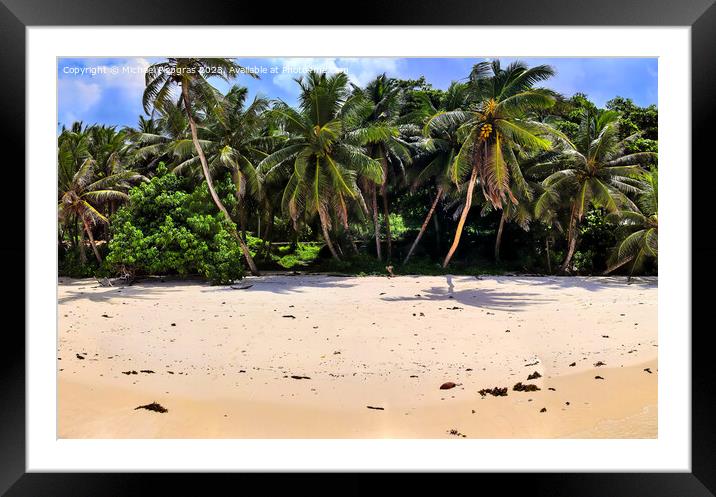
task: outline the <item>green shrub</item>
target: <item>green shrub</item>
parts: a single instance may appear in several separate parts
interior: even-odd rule
[[[240,246],[230,232],[231,227],[217,211],[210,199],[205,182],[191,192],[186,191],[185,179],[164,171],[162,167],[152,180],[130,190],[130,201],[116,212],[112,219],[113,238],[109,245],[108,263],[117,269],[122,268],[130,272],[140,274],[177,274],[183,276],[199,274],[216,284],[226,284],[243,277],[242,256]],[[229,186],[217,183],[220,193],[225,193]],[[231,197],[226,195],[228,205]]]

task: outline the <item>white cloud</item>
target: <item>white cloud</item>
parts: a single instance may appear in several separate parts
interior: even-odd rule
[[[109,95],[113,98],[118,98],[133,105],[140,101],[145,85],[145,73],[150,64],[145,58],[132,58],[130,59],[119,59],[115,62],[110,64],[94,64],[92,59],[85,59],[85,64],[81,67],[70,66],[60,67],[58,85],[59,109],[71,109],[72,115],[85,113],[101,102],[104,95]]]
[[[90,82],[78,79],[60,79],[58,82],[58,98],[60,108],[70,108],[78,112],[85,112],[91,108],[101,100],[102,90],[100,83]]]
[[[279,73],[273,78],[274,84],[292,93],[298,93],[298,87],[294,80],[312,69],[323,71],[329,74],[334,74],[340,72],[346,73],[351,82],[359,86],[363,86],[378,75],[385,72],[395,76],[398,69],[399,59],[389,58],[277,58],[270,61],[278,68]]]

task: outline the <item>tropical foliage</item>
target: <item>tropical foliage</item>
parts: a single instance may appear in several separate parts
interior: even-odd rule
[[[353,85],[346,74],[311,71],[295,80],[299,94],[297,106],[261,97],[248,100],[248,90],[236,83],[223,93],[210,84],[212,77],[232,82],[245,72],[231,58],[171,58],[150,67],[142,102],[148,115],[139,117],[136,127],[86,126],[78,122],[58,134],[59,249],[61,266],[68,273],[107,273],[200,275],[220,284],[242,277],[243,270],[307,268],[361,273],[385,270],[386,261],[397,272],[441,272],[520,271],[546,273],[656,272],[658,228],[657,107],[639,107],[630,100],[616,96],[601,110],[580,93],[567,98],[546,87],[555,70],[548,66],[530,66],[519,61],[503,66],[499,60],[476,63],[465,79],[439,91],[424,79],[400,80],[382,74],[364,86]],[[85,257],[88,247],[94,252],[94,262]]]

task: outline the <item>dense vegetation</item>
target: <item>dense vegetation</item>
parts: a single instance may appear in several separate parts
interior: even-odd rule
[[[213,77],[231,80],[242,69],[229,59],[170,59],[149,68],[143,102],[149,117],[140,116],[136,129],[75,123],[58,137],[59,256],[61,273],[71,275],[197,274],[217,283],[228,283],[249,271],[298,269],[385,274],[387,264],[394,272],[423,274],[503,272],[585,274],[656,272],[657,240],[657,108],[641,108],[618,96],[600,110],[581,93],[567,98],[543,86],[554,73],[550,66],[529,67],[519,61],[504,67],[498,61],[477,63],[466,78],[443,91],[433,88],[424,80],[398,80],[382,74],[362,89],[350,83],[346,75],[311,72],[295,81],[301,91],[297,108],[261,97],[247,102],[247,89],[236,85],[223,95],[209,83]]]

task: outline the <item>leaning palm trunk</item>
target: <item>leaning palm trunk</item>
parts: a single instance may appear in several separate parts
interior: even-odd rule
[[[456,231],[454,240],[450,249],[442,265],[443,268],[447,267],[459,244],[464,225],[471,206],[474,187],[477,179],[478,164],[476,160],[473,165],[472,171],[467,190],[466,199]]]
[[[325,213],[323,209],[319,208],[319,217],[324,239],[333,257],[337,260],[341,260],[331,240],[328,229],[328,223],[325,217]]]
[[[202,169],[209,191],[214,202],[217,207],[231,224],[231,234],[239,243],[252,275],[259,276],[260,274],[251,256],[249,249],[245,242],[238,233],[234,222],[215,191],[208,166],[208,164],[202,148],[198,140],[196,125],[191,114],[191,106],[187,85],[182,85],[182,94],[190,127],[193,143],[199,157],[201,163]]]
[[[500,252],[501,242],[506,216],[504,209],[502,213],[497,233],[494,251],[495,260],[498,262],[500,261]]]
[[[90,242],[90,244],[97,260],[101,265],[102,259],[97,248],[90,226],[86,219],[82,216],[82,221]]]
[[[375,183],[371,183],[371,195],[372,211],[374,226],[375,238],[377,255],[377,259],[380,260],[382,259],[380,238],[380,227],[378,215],[377,198],[377,194],[376,187]]]
[[[436,194],[435,198],[429,211],[414,242],[413,243],[403,263],[406,264],[412,255],[419,242],[426,230],[427,226],[435,211],[438,203],[442,195],[443,191],[442,187],[439,187]]]
[[[87,260],[86,252],[85,248],[84,239],[84,230],[80,229],[78,234],[77,237],[78,241],[79,255],[81,264],[86,264]]]
[[[386,226],[387,244],[387,251],[386,260],[390,262],[392,254],[392,237],[390,224],[388,195],[387,184],[388,166],[384,151],[381,150],[381,159],[383,171],[383,182],[381,186],[381,193],[383,205],[383,213]]]
[[[560,272],[564,273],[566,271],[570,264],[575,251],[577,239],[576,228],[577,220],[576,205],[572,210],[568,232],[568,250],[565,259],[560,268]]]

